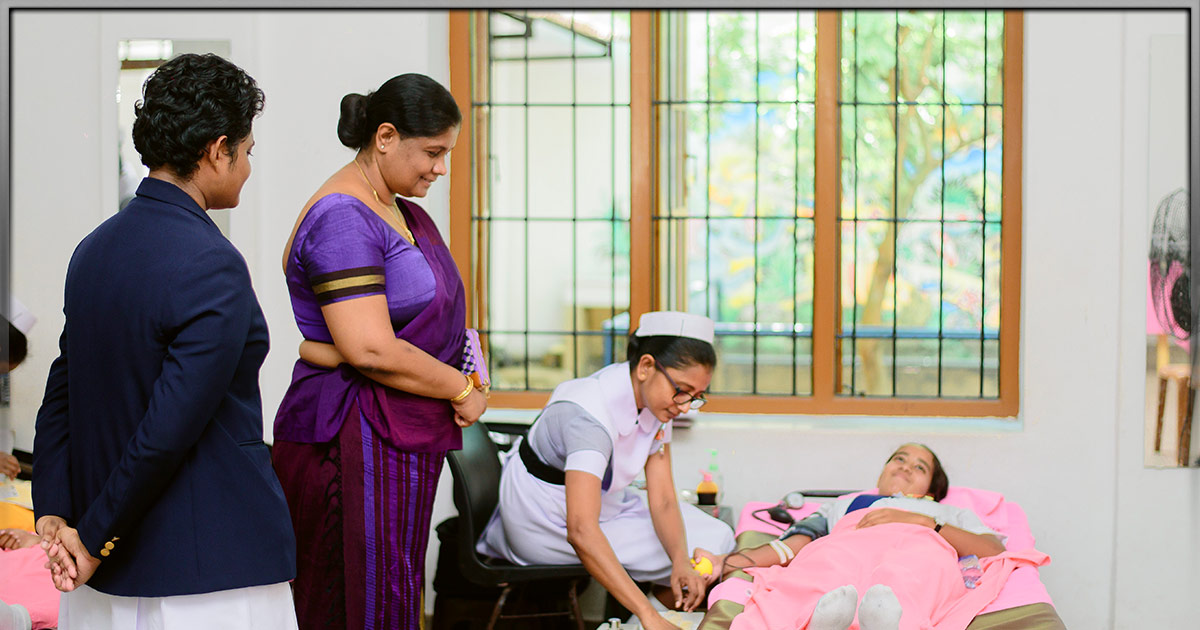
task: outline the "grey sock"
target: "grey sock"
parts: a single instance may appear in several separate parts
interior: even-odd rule
[[[868,589],[864,595],[858,610],[858,614],[861,630],[898,630],[902,613],[902,609],[898,600],[892,589],[886,585],[876,584]]]
[[[830,591],[820,598],[817,603],[808,625],[808,630],[846,630],[853,620],[858,597],[856,588],[852,585],[846,585]]]

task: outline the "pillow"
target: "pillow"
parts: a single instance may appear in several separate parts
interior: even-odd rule
[[[55,628],[58,624],[59,600],[60,592],[54,587],[50,571],[44,568],[46,561],[46,554],[39,546],[13,550],[0,550],[0,599],[8,604],[19,604],[25,607],[31,615],[33,628]]]

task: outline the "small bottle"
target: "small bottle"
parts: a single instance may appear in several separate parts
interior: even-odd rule
[[[711,474],[712,480],[717,485],[717,495],[715,498],[715,504],[722,504],[724,487],[723,476],[719,469],[717,461],[717,449],[710,449],[710,463],[707,471]]]
[[[699,505],[709,505],[707,506],[717,505],[717,496],[719,491],[719,487],[713,479],[712,473],[706,471],[702,473],[702,480],[698,485],[696,491]]]
[[[973,589],[982,581],[983,574],[977,555],[970,555],[960,558],[959,565],[966,588]]]

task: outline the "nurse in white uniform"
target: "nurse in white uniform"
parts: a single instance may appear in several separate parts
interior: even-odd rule
[[[712,320],[698,315],[666,311],[643,314],[639,327],[629,339],[627,362],[610,365],[589,376],[560,384],[528,433],[504,464],[498,505],[478,545],[479,552],[520,564],[581,564],[649,630],[675,628],[661,616],[633,581],[653,581],[660,601],[683,610],[693,610],[704,599],[706,580],[691,566],[691,550],[697,547],[733,550],[734,540],[731,527],[676,497],[670,460],[671,420],[683,412],[701,407],[716,362]],[[628,487],[644,471],[646,483],[645,499]]]

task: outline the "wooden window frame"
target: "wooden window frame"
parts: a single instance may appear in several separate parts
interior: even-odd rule
[[[817,10],[817,67],[814,238],[813,389],[811,395],[712,395],[704,412],[800,415],[927,416],[1015,418],[1019,412],[1019,394],[1022,202],[1023,40],[1023,11],[1005,11],[1001,257],[998,398],[981,400],[949,398],[892,397],[855,397],[837,393],[837,329],[840,319],[840,298],[838,294],[840,178],[839,56],[840,11]],[[631,11],[631,145],[630,322],[657,307],[656,298],[663,252],[657,251],[655,176],[658,126],[653,104],[657,82],[656,45],[659,11]],[[468,325],[484,326],[486,291],[482,269],[484,256],[474,256],[473,248],[480,235],[473,233],[472,209],[481,203],[486,179],[483,144],[474,140],[487,121],[473,107],[472,69],[486,62],[486,50],[479,46],[472,59],[472,33],[482,32],[486,11],[449,11],[450,89],[465,114],[457,154],[470,156],[465,166],[470,175],[450,178],[450,249],[466,286]],[[547,404],[549,392],[494,391],[489,404],[495,408],[537,409]]]

